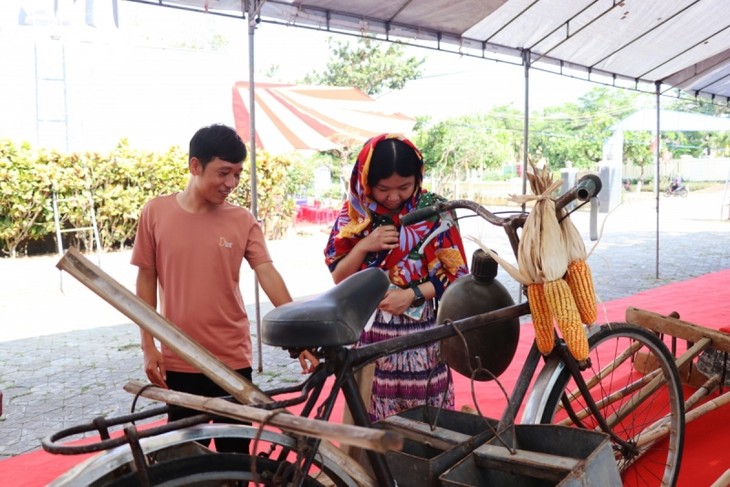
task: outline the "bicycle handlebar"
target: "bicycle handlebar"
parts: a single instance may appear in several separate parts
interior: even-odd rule
[[[402,225],[406,226],[415,224],[444,212],[459,208],[464,208],[472,210],[495,225],[505,225],[509,219],[498,217],[484,208],[478,203],[467,200],[452,200],[450,201],[442,202],[412,211],[400,219]],[[602,187],[601,179],[596,175],[592,174],[588,174],[580,179],[576,185],[556,200],[556,209],[559,210],[566,206],[574,200],[587,201],[598,194]]]

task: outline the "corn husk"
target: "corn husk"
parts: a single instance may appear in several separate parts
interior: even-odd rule
[[[525,203],[529,201],[535,201],[534,207],[526,219],[518,249],[518,265],[526,273],[531,276],[532,282],[541,283],[564,277],[569,262],[565,244],[559,222],[557,218],[554,200],[549,196],[561,185],[560,181],[548,182],[537,178],[535,184],[530,184],[537,189],[544,189],[541,194],[534,196],[517,196],[512,199],[519,203]]]
[[[567,214],[567,212],[563,211],[563,216],[560,225],[568,256],[570,262],[577,260],[587,260],[587,253],[584,242],[578,230],[573,222]]]

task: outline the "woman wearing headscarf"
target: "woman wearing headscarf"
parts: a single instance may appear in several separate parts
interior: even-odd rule
[[[415,209],[433,204],[440,197],[421,188],[425,164],[420,152],[411,141],[401,135],[383,134],[368,140],[360,152],[351,175],[349,196],[334,224],[325,251],[325,260],[336,283],[364,268],[378,267],[387,272],[392,285],[379,305],[371,327],[362,333],[359,344],[368,344],[429,329],[435,327],[436,303],[448,285],[457,278],[468,273],[462,239],[454,219],[437,217],[406,227],[400,224],[401,217]],[[365,397],[371,421],[375,421],[407,409],[426,404],[444,408],[454,408],[454,393],[450,374],[445,364],[439,360],[439,344],[435,343],[390,355],[376,361],[369,402]]]

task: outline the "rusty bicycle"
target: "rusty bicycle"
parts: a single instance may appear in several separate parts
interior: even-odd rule
[[[352,348],[390,284],[384,272],[374,268],[359,272],[319,296],[278,307],[263,317],[262,341],[291,352],[312,349],[322,362],[301,384],[264,392],[231,372],[149,307],[139,304],[135,296],[71,249],[58,265],[192,363],[232,395],[231,401],[181,394],[134,382],[124,388],[135,395],[201,410],[200,417],[139,430],[133,422],[164,411],[167,405],[148,413],[134,413],[122,418],[103,419],[50,435],[42,441],[45,450],[62,454],[102,452],[63,475],[52,485],[381,485],[508,485],[531,478],[541,485],[574,485],[582,475],[594,475],[604,485],[675,485],[680,468],[684,430],[684,406],[681,383],[674,359],[658,335],[637,326],[620,322],[588,327],[590,359],[579,365],[559,338],[551,354],[544,358],[533,343],[520,371],[501,418],[488,418],[451,411],[418,411],[371,424],[354,377],[355,372],[380,357],[420,345],[466,335],[498,323],[530,315],[527,301],[449,322],[437,328],[360,347]],[[463,208],[504,229],[515,253],[526,212],[500,217],[474,201],[454,199],[412,213],[403,225]],[[255,455],[218,453],[199,446],[195,440],[237,436],[252,440]],[[600,191],[600,179],[590,174],[555,201],[558,211],[573,202],[587,202]],[[332,414],[339,394],[343,394],[355,425],[336,425]],[[251,426],[205,424],[213,413],[258,423]],[[63,441],[78,433],[98,430],[100,441],[77,446]],[[365,454],[356,460],[343,454],[329,440],[364,448]],[[469,458],[473,459],[468,480],[447,477]],[[413,454],[422,456],[427,468],[414,474]],[[124,433],[112,438],[110,427],[124,424]],[[413,449],[405,462],[397,456],[406,448]],[[539,446],[527,445],[534,438],[542,438]],[[563,451],[579,447],[580,453]]]

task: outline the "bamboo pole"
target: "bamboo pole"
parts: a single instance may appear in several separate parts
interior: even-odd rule
[[[206,349],[200,345],[137,296],[92,263],[75,248],[70,248],[56,266],[60,269],[66,271],[86,286],[172,350],[179,356],[202,372],[242,404],[263,404],[272,400],[252,383],[238,374],[219,360]]]
[[[272,425],[288,432],[329,440],[333,440],[356,447],[368,449],[383,453],[389,451],[400,450],[403,446],[403,437],[398,432],[334,423],[287,414],[275,414],[282,411],[268,411],[255,407],[233,403],[223,398],[213,398],[164,389],[159,387],[145,388],[148,384],[137,381],[129,381],[124,388],[127,392],[140,395],[149,399],[194,409],[234,419]]]
[[[703,415],[708,413],[730,403],[730,391],[720,396],[701,405],[685,414],[685,424],[695,420]],[[640,435],[637,445],[640,447],[644,446],[660,439],[668,434],[670,430],[669,424],[665,424],[654,428],[645,435]]]
[[[728,469],[717,479],[715,481],[710,487],[726,487],[730,486],[730,469]]]
[[[607,418],[607,422],[611,425],[618,423],[637,406],[643,402],[649,395],[654,393],[659,386],[667,381],[663,375],[652,380],[648,386],[640,392],[638,396],[634,396],[630,402],[621,406],[621,408],[609,418]],[[691,361],[694,356],[698,354],[710,344],[710,338],[700,338],[695,344],[686,351],[683,355],[676,359],[675,363],[678,368]],[[654,371],[659,372],[660,368]]]
[[[617,367],[624,363],[627,359],[632,358],[634,354],[642,345],[638,342],[633,342],[631,346],[624,351],[610,363],[589,379],[586,380],[586,384],[589,389],[593,387],[608,375],[612,373]],[[571,392],[571,396],[575,396],[581,393],[577,387]]]
[[[640,379],[595,402],[599,408],[603,408],[615,402],[624,398],[629,394],[642,387],[647,386],[638,395],[632,396],[630,401],[624,404],[610,417],[605,420],[612,426],[621,420],[658,388],[664,382],[663,377],[657,377],[662,371],[657,368],[644,376]],[[682,367],[703,350],[708,347],[711,342],[709,338],[702,338],[686,351],[683,355],[676,359],[677,368]],[[580,411],[576,411],[576,415],[582,419],[591,414],[589,408],[585,408]],[[567,418],[562,421],[558,424],[565,425],[569,425],[573,421]],[[636,341],[634,345],[639,344]]]
[[[597,400],[594,397],[594,400],[598,409],[604,409],[612,404],[625,398],[629,395],[650,383],[653,379],[659,375],[660,370],[655,370],[650,373],[612,393]],[[578,419],[583,419],[594,414],[587,405],[579,411],[575,411],[575,414]],[[569,417],[560,422],[559,425],[571,425],[574,421]],[[578,397],[580,393],[578,395],[573,397]]]
[[[714,375],[693,393],[685,402],[685,414],[693,408],[699,401],[718,389],[720,380],[720,375]],[[642,435],[656,428],[661,427],[670,422],[670,418],[668,414],[645,429]]]
[[[252,383],[237,374],[185,334],[145,302],[131,292],[86,258],[76,248],[70,248],[57,264],[58,268],[67,272],[142,328],[147,331],[220,386],[242,404],[260,404],[272,402],[270,398]],[[336,462],[361,486],[366,487],[375,486],[375,481],[360,464],[354,461],[331,443],[323,441],[319,448],[322,454],[328,456]]]

